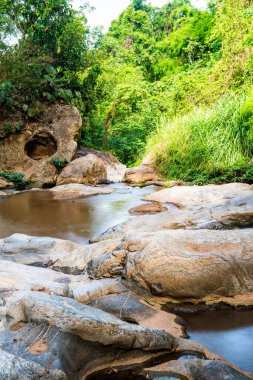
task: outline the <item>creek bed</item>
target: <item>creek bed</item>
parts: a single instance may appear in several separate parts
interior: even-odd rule
[[[109,185],[114,188],[114,192],[110,194],[93,196],[71,200],[55,200],[50,191],[37,191],[25,192],[11,196],[0,201],[0,238],[6,237],[17,232],[37,236],[48,236],[70,240],[84,245],[93,237],[103,232],[109,228],[125,221],[130,217],[128,210],[143,203],[142,198],[160,189],[155,187],[133,188],[123,184]],[[253,311],[238,312],[234,311],[213,311],[184,316],[188,326],[188,333],[191,338],[201,343],[211,350],[247,371],[253,372]]]

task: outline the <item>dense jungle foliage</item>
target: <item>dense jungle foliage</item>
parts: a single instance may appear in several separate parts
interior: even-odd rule
[[[82,135],[79,143],[100,149],[110,150],[123,162],[129,165],[136,163],[147,153],[152,153],[162,174],[171,179],[182,179],[187,182],[204,183],[209,182],[244,181],[253,182],[252,156],[253,152],[253,0],[211,0],[206,11],[195,9],[189,0],[170,0],[161,8],[151,7],[146,0],[132,0],[131,4],[112,24],[108,32],[103,35],[100,29],[89,30],[85,16],[86,8],[79,12],[75,11],[68,0],[0,0],[0,96],[1,116],[17,110],[26,118],[36,118],[41,111],[41,105],[47,102],[63,101],[77,106],[83,115]]]

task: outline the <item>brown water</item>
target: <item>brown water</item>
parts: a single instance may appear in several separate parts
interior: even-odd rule
[[[158,189],[154,187],[138,188],[134,188],[121,184],[112,185],[115,191],[111,194],[99,195],[73,200],[54,200],[52,194],[48,191],[37,191],[25,192],[11,196],[0,201],[0,238],[7,237],[14,233],[22,233],[35,236],[48,236],[71,240],[80,243],[87,243],[89,239],[103,232],[107,229],[124,221],[130,216],[127,210],[142,203],[142,198]]]
[[[184,316],[187,323],[188,329],[187,331],[191,339],[193,339],[206,346],[210,350],[222,356],[229,361],[235,364],[246,371],[253,373],[253,311],[234,311],[228,310],[224,311],[206,312]]]
[[[45,191],[31,192],[26,192],[4,199],[0,201],[0,237],[6,237],[14,233],[23,233],[36,236],[48,236],[71,240],[80,243],[87,243],[89,239],[103,232],[108,228],[125,221],[130,216],[128,212],[129,209],[142,203],[141,199],[146,195],[154,192],[158,188],[150,187],[141,189],[129,187],[123,184],[115,184],[113,194],[100,195],[74,200],[54,200],[50,192]],[[253,373],[253,311],[238,312],[232,311],[216,311],[200,313],[195,315],[188,315],[184,317],[188,325],[188,332],[191,338],[203,344],[211,350],[223,356],[243,369]]]

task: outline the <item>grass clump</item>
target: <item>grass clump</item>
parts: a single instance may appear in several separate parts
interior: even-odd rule
[[[148,142],[147,151],[152,153],[156,160],[159,171],[169,179],[180,179],[186,182],[203,184],[206,183],[219,183],[231,181],[252,182],[253,178],[252,160],[253,148],[253,95],[244,93],[239,95],[231,94],[217,103],[211,109],[197,108],[185,116],[180,116],[169,120],[163,119],[156,133],[153,134]]]

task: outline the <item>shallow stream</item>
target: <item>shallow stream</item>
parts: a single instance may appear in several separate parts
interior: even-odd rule
[[[6,198],[0,201],[0,238],[6,237],[17,232],[37,236],[48,236],[71,240],[78,243],[85,244],[88,240],[113,226],[125,221],[130,216],[127,210],[142,203],[142,197],[160,189],[155,187],[137,188],[129,187],[123,184],[114,184],[114,193],[72,200],[54,200],[50,192],[46,191],[26,192]],[[234,311],[215,311],[184,316],[187,323],[189,336],[193,339],[203,344],[208,348],[247,371],[253,372],[253,311],[238,312]]]

